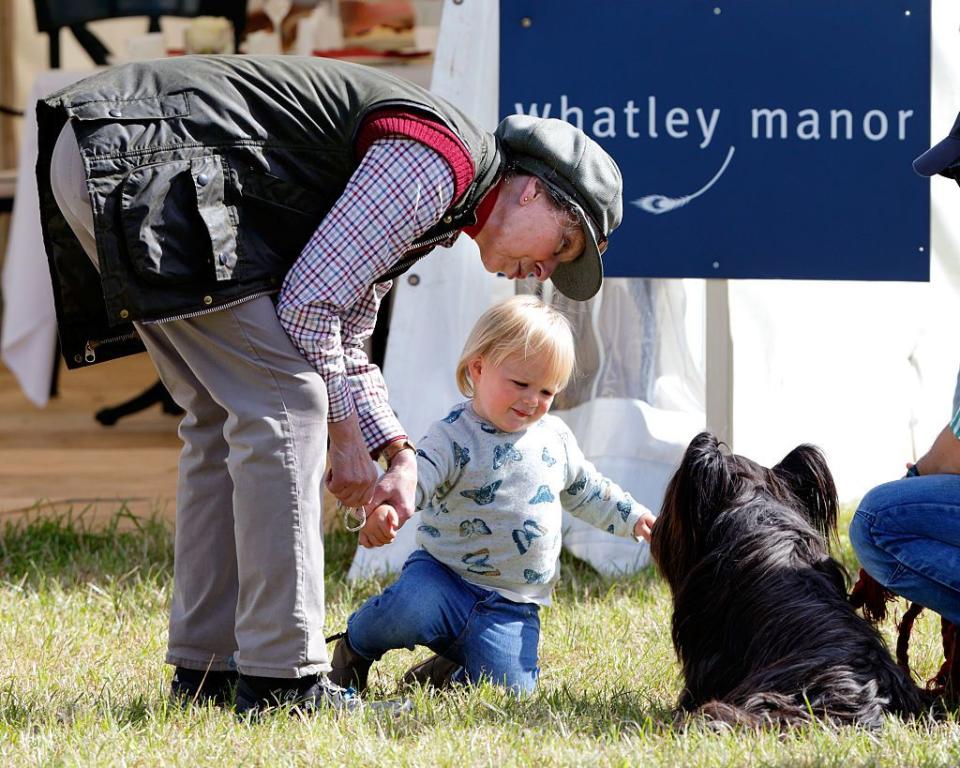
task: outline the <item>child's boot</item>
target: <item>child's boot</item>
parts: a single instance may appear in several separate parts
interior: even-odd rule
[[[416,684],[422,687],[429,685],[439,689],[449,688],[453,682],[453,675],[462,667],[457,663],[439,655],[433,655],[421,663],[410,668],[402,677],[402,685],[409,686]]]
[[[347,632],[339,634],[331,661],[331,670],[327,676],[334,683],[344,688],[352,687],[357,693],[363,694],[367,687],[369,670],[373,662],[357,654],[349,645]]]

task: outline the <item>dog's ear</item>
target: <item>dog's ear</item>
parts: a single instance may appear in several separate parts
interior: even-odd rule
[[[684,506],[695,514],[695,521],[700,524],[709,524],[720,510],[724,508],[733,493],[734,483],[725,455],[717,438],[709,432],[702,432],[693,439],[687,449],[677,473],[680,494],[684,497]]]
[[[771,470],[781,479],[800,502],[809,520],[828,540],[836,535],[838,500],[835,484],[822,452],[814,446],[805,444],[799,446],[789,453]]]
[[[660,516],[652,532],[651,555],[674,592],[693,564],[702,556],[701,548],[707,529],[731,493],[733,482],[727,467],[725,457],[716,438],[705,431],[694,438],[686,450],[680,465],[670,480],[665,493]]]

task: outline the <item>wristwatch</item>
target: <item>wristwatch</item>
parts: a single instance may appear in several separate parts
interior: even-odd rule
[[[412,442],[407,439],[402,439],[390,443],[380,451],[379,458],[385,461],[387,468],[389,468],[397,454],[404,450],[408,449],[416,453],[416,449]]]

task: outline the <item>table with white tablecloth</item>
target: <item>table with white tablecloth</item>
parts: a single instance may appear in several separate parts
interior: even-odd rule
[[[91,70],[52,70],[41,74],[30,89],[18,162],[18,173],[10,229],[2,271],[3,317],[0,323],[0,359],[14,375],[27,398],[38,407],[45,406],[49,398],[51,378],[54,367],[57,331],[53,296],[42,237],[35,169],[37,160],[38,144],[35,104],[40,98],[90,74]]]

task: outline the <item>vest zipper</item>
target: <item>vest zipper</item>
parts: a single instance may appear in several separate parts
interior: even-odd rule
[[[92,364],[96,361],[96,350],[100,345],[115,343],[122,341],[131,340],[137,337],[136,331],[123,335],[100,340],[86,340],[84,350],[84,362]]]
[[[423,258],[432,247],[448,239],[457,230],[452,230],[443,235],[438,235],[405,251],[401,259],[392,266],[381,275],[376,278],[375,282],[380,283],[395,279],[411,268]]]
[[[191,318],[234,307],[247,301],[276,292],[275,290],[266,290],[211,308],[183,314],[151,322],[158,324],[171,321]],[[84,350],[84,362],[92,364],[96,361],[96,350],[99,346],[130,340],[137,338],[137,332],[133,332],[124,335],[98,340],[86,340]]]
[[[420,251],[422,249],[440,242],[449,238],[453,233],[459,230],[451,230],[446,233],[434,237],[427,241],[415,245],[407,251],[405,253],[405,257],[413,255]]]
[[[173,321],[192,318],[231,308],[251,300],[267,295],[277,293],[279,289],[271,289],[258,292],[232,301],[227,303],[204,309],[164,318],[158,320],[146,322],[143,324],[160,324]]]

